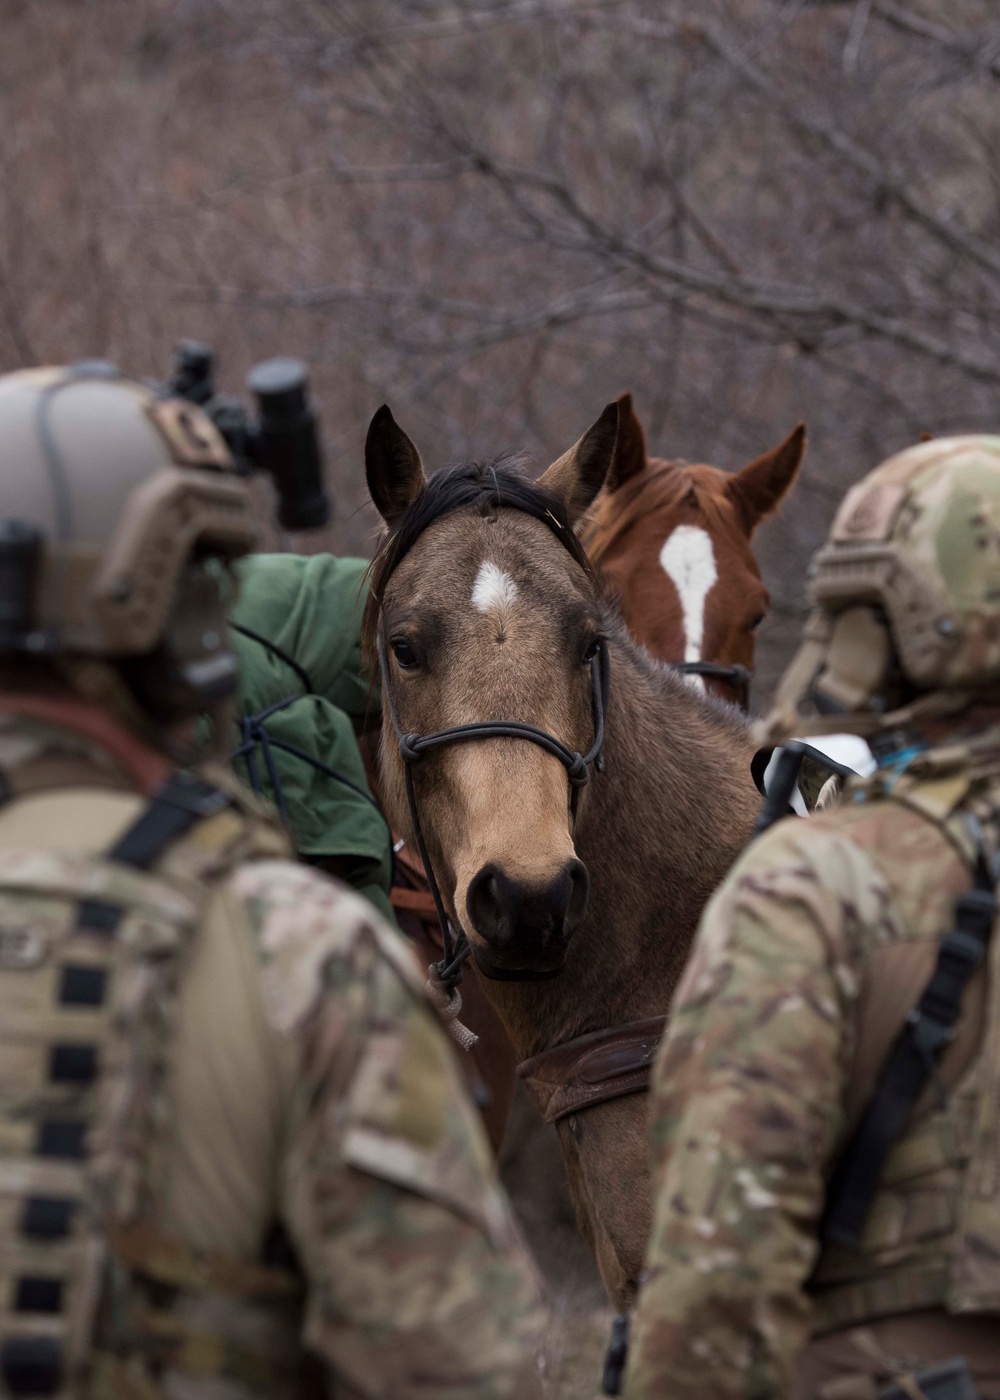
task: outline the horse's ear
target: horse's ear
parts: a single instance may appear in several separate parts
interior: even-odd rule
[[[780,445],[759,457],[728,479],[725,487],[737,506],[746,533],[750,536],[762,519],[776,509],[795,481],[803,458],[806,442],[805,425],[800,423]]]
[[[572,448],[555,461],[540,477],[538,484],[564,502],[571,523],[575,523],[589,507],[601,489],[613,468],[620,407],[614,402],[608,404],[598,419]]]
[[[370,495],[383,520],[391,527],[422,491],[426,483],[420,454],[410,439],[396,423],[387,405],[382,405],[371,420],[365,443],[365,468]]]
[[[619,412],[615,459],[606,483],[609,491],[615,491],[627,481],[644,470],[647,464],[647,450],[643,429],[634,411],[631,393],[624,393],[617,400]]]

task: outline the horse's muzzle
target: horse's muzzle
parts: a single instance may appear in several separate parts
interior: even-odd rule
[[[545,884],[530,884],[513,879],[494,863],[485,864],[471,880],[466,897],[467,915],[474,931],[485,943],[487,948],[474,947],[477,963],[486,976],[504,979],[521,976],[553,975],[563,964],[569,939],[581,922],[586,911],[589,883],[586,867],[577,859],[568,860],[558,874]]]

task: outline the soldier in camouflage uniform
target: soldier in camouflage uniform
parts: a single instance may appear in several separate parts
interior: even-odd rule
[[[850,781],[842,804],[807,819],[785,818],[748,849],[706,910],[656,1066],[651,1104],[657,1205],[625,1384],[628,1400],[793,1397],[797,1400],[870,1400],[886,1387],[917,1397],[916,1371],[964,1355],[981,1397],[1000,1398],[1000,937],[988,942],[1000,819],[1000,437],[931,441],[891,459],[848,493],[811,574],[814,610],[761,737],[774,744],[797,733],[852,732],[867,737],[880,764],[871,779]],[[823,1214],[839,1200],[834,1170],[862,1122],[883,1133],[877,1109],[896,1048],[909,1055],[934,1018],[907,1019],[942,961],[939,951],[979,870],[986,904],[977,968],[953,1002],[957,1022],[916,1103],[906,1107],[851,1244],[836,1241]]]
[[[234,667],[226,636],[228,561],[250,549],[256,535],[248,496],[222,440],[201,412],[93,365],[0,378],[0,1169],[0,1377],[2,1394],[216,1400],[325,1394],[373,1397],[518,1397],[536,1393],[534,1350],[542,1321],[536,1279],[491,1168],[489,1151],[409,952],[361,897],[286,859],[285,837],[221,762],[196,761],[196,716],[212,711],[227,736]]]

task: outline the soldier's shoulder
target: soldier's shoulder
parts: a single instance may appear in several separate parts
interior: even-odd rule
[[[855,850],[865,843],[858,841],[860,809],[837,807],[805,818],[788,816],[751,842],[730,871],[729,884],[745,875],[767,871],[776,874],[782,872],[801,876],[804,872],[829,870],[831,862],[840,857],[849,859]],[[870,813],[863,819],[870,822]]]
[[[854,864],[860,857],[861,863],[902,846],[906,851],[930,853],[940,848],[945,839],[936,827],[917,811],[889,798],[877,798],[864,801],[845,800],[842,804],[817,812],[808,818],[789,817],[778,823],[750,845],[733,870],[781,866],[796,868],[806,865],[827,869],[838,856]]]
[[[839,809],[815,817],[785,819],[756,840],[737,861],[710,904],[699,933],[699,942],[715,964],[723,951],[737,946],[767,959],[777,956],[777,949],[794,947],[822,961],[864,955],[870,930],[879,930],[893,901],[885,869],[873,852],[882,838],[859,839],[855,815]]]
[[[733,939],[756,955],[774,957],[779,949],[796,948],[822,960],[859,966],[881,945],[905,939],[918,911],[930,901],[937,904],[963,883],[961,858],[940,830],[924,816],[890,799],[847,804],[808,818],[787,818],[763,835],[738,860],[710,905],[698,939],[718,957],[719,950],[732,946]]]
[[[230,876],[229,888],[245,914],[259,965],[269,1015],[281,1028],[292,1029],[310,1010],[322,990],[337,982],[369,978],[376,965],[388,966],[394,974],[393,981],[409,996],[424,997],[423,985],[413,953],[370,903],[345,885],[313,869],[288,860],[263,859],[242,865]]]

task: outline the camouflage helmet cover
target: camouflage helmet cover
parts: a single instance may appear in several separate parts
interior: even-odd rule
[[[811,573],[812,614],[806,626],[803,645],[779,686],[774,711],[764,726],[767,740],[775,740],[798,729],[799,708],[820,671],[844,697],[852,694],[851,676],[877,675],[886,660],[871,620],[873,607],[887,620],[892,649],[903,675],[920,692],[970,692],[1000,685],[1000,437],[982,435],[933,440],[903,451],[878,467],[848,492],[837,513],[827,543],[817,552]],[[838,716],[836,726],[871,732],[882,726],[877,714],[855,715],[853,724]],[[845,710],[864,708],[847,700]],[[866,687],[853,685],[859,696]]]
[[[38,649],[101,656],[143,655],[156,646],[166,628],[182,576],[197,551],[231,557],[249,552],[258,537],[251,499],[220,434],[207,416],[187,401],[169,399],[101,364],[30,370],[0,377],[0,476],[4,483],[0,509],[3,520],[39,531],[43,545],[31,627]]]

